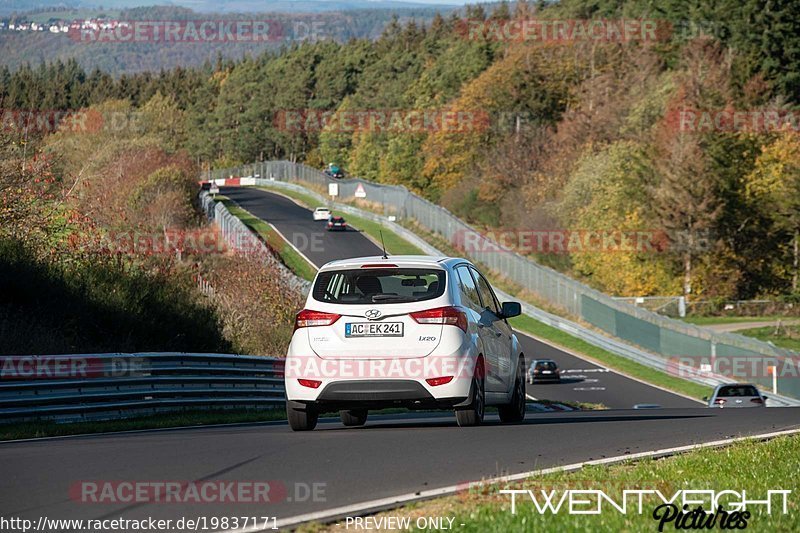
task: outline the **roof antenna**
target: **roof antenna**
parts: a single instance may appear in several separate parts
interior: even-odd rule
[[[379,230],[383,252],[383,254],[382,258],[384,259],[388,259],[388,255],[387,254],[385,245],[381,230]]]

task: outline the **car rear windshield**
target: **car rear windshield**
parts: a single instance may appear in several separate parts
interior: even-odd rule
[[[759,396],[757,389],[753,386],[727,386],[721,388],[718,393],[718,397],[750,397]]]
[[[539,370],[554,370],[557,368],[555,363],[551,361],[544,361],[540,362],[537,362],[535,368]]]
[[[422,301],[436,298],[442,295],[445,289],[445,271],[440,269],[424,268],[368,268],[357,269],[326,271],[318,275],[312,293],[315,300],[328,303],[353,304],[396,303]]]

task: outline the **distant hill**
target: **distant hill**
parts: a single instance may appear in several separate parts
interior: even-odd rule
[[[216,12],[221,13],[240,12],[251,12],[313,13],[362,9],[398,9],[464,5],[464,0],[431,0],[419,2],[406,2],[395,0],[275,0],[271,1],[253,0],[156,0],[150,1],[132,0],[6,0],[0,3],[0,16],[7,16],[14,13],[59,9],[97,9],[114,10],[153,6],[157,4],[184,7],[197,12]]]
[[[236,59],[295,44],[312,38],[317,40],[332,39],[342,43],[354,38],[377,39],[388,23],[396,17],[401,24],[413,20],[426,25],[438,13],[446,16],[455,7],[411,7],[403,3],[403,9],[356,9],[352,10],[297,13],[264,12],[258,13],[201,14],[182,7],[159,6],[117,9],[104,3],[103,10],[48,10],[14,16],[0,16],[0,21],[22,20],[45,23],[55,20],[90,19],[96,17],[129,21],[199,20],[205,18],[273,21],[281,28],[280,37],[268,42],[257,43],[239,42],[166,43],[162,42],[82,42],[63,33],[52,33],[48,31],[18,31],[0,30],[0,64],[14,70],[25,64],[36,65],[45,62],[74,58],[86,70],[101,69],[115,76],[180,67],[199,66],[207,62],[214,62],[219,58]],[[358,2],[280,2],[276,4],[360,4],[381,5],[390,3],[359,0]],[[311,37],[311,27],[320,29]]]

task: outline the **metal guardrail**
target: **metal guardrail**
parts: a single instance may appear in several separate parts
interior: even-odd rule
[[[160,353],[135,353],[131,354],[87,354],[40,356],[2,356],[0,362],[0,422],[45,419],[72,421],[120,418],[163,412],[213,407],[261,409],[282,407],[284,403],[283,360],[279,358],[218,354]]]

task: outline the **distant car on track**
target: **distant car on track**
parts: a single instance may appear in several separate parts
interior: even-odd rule
[[[717,408],[742,408],[765,407],[766,403],[767,397],[760,392],[755,385],[749,384],[732,383],[718,385],[710,398],[703,398],[708,400],[708,407]]]
[[[528,382],[531,384],[538,381],[560,381],[560,371],[556,362],[550,359],[539,359],[531,361],[529,366],[528,377]]]
[[[327,226],[327,231],[347,231],[347,223],[343,217],[338,217],[332,216],[328,219]]]
[[[325,207],[317,207],[313,212],[313,219],[316,221],[324,220],[328,220],[331,216],[331,212],[329,208]]]
[[[297,314],[284,372],[288,422],[293,430],[311,430],[316,426],[319,413],[338,410],[344,426],[360,426],[366,423],[368,410],[395,407],[415,409],[454,409],[459,427],[477,425],[483,421],[486,405],[497,406],[501,422],[519,422],[526,416],[525,363],[521,347],[507,320],[521,313],[519,302],[499,302],[487,279],[466,259],[424,256],[378,256],[328,262],[317,273],[303,310]]]
[[[344,178],[344,174],[340,167],[332,163],[330,163],[324,172],[328,177],[336,179],[340,179]]]

